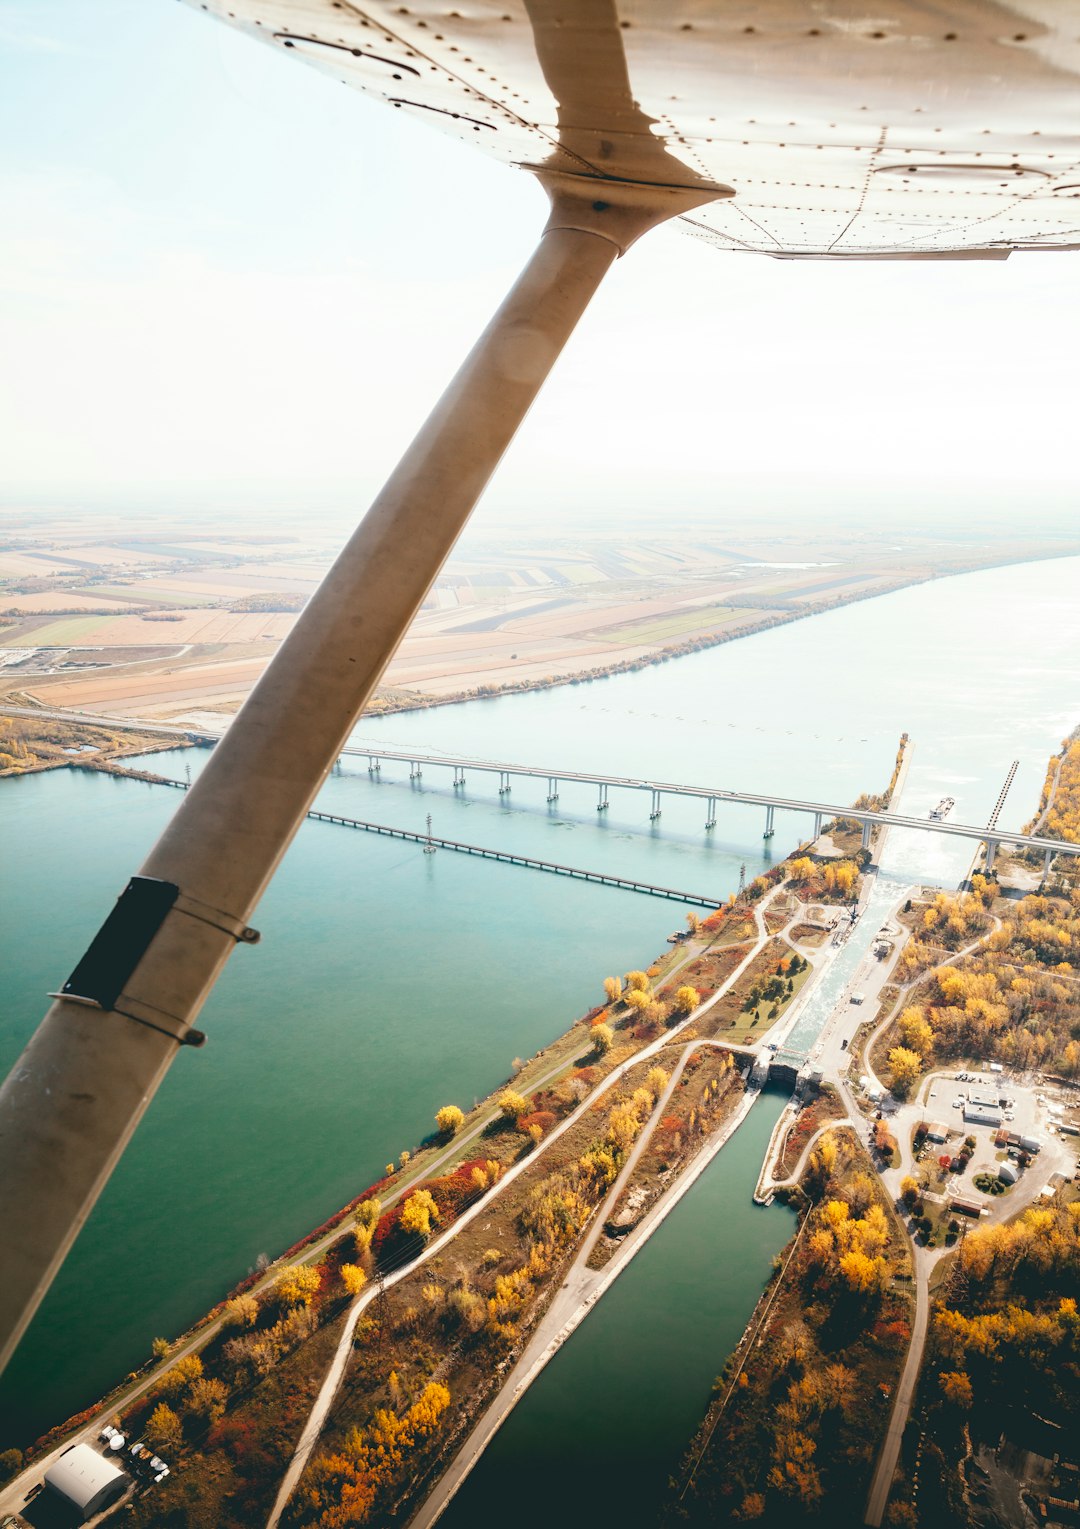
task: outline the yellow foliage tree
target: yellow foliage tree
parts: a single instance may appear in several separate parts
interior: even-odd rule
[[[970,1409],[973,1403],[973,1392],[970,1378],[965,1371],[943,1372],[939,1377],[939,1383],[945,1399],[953,1405],[964,1410]]]
[[[902,1047],[894,1047],[888,1054],[888,1061],[892,1076],[892,1092],[902,1099],[910,1093],[922,1071],[922,1059],[918,1052]]]
[[[153,1449],[174,1452],[181,1448],[183,1440],[182,1429],[179,1417],[164,1401],[156,1407],[145,1425],[144,1434]]]
[[[228,1300],[226,1305],[225,1322],[228,1327],[249,1328],[255,1325],[259,1312],[258,1300],[248,1292]]]
[[[529,1104],[525,1097],[512,1089],[508,1089],[500,1096],[498,1103],[500,1111],[505,1119],[509,1121],[516,1121],[518,1117],[528,1112]]]
[[[438,1209],[430,1191],[421,1189],[414,1192],[405,1202],[402,1208],[400,1224],[406,1232],[417,1234],[425,1238],[430,1235],[433,1223],[437,1223],[439,1219]]]
[[[275,1295],[282,1305],[289,1308],[299,1306],[310,1307],[320,1288],[321,1278],[317,1269],[309,1265],[294,1265],[286,1268],[278,1276],[274,1286]]]
[[[366,1277],[363,1270],[355,1264],[343,1263],[340,1268],[341,1280],[346,1293],[350,1297],[355,1297],[360,1293],[366,1283]]]
[[[673,1005],[676,1012],[683,1015],[688,1015],[697,1007],[700,1001],[697,989],[691,985],[687,984],[678,988],[674,996]]]
[[[463,1124],[465,1117],[463,1112],[457,1105],[448,1105],[439,1109],[436,1114],[436,1122],[440,1133],[449,1136],[456,1134]]]
[[[860,1250],[853,1249],[839,1259],[839,1267],[850,1289],[859,1293],[867,1293],[880,1287],[885,1270],[884,1260],[877,1258],[872,1258]]]
[[[177,1396],[202,1376],[203,1368],[202,1362],[198,1355],[189,1355],[182,1358],[166,1373],[160,1384],[161,1391],[166,1395]]]

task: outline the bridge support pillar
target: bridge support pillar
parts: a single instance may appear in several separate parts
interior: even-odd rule
[[[1044,882],[1049,875],[1056,851],[1052,849],[1047,849],[1044,856],[1043,880]]]
[[[548,783],[548,788],[547,801],[549,804],[557,802],[559,797],[558,788],[558,780],[554,778],[549,778]]]
[[[716,825],[716,797],[708,797],[707,816],[705,826],[706,830],[713,829]]]
[[[773,805],[766,806],[766,815],[765,828],[763,836],[766,840],[771,839],[774,835],[775,830],[774,825],[774,821],[775,809]]]
[[[814,841],[820,838],[823,827],[824,816],[821,812],[814,813]]]
[[[509,772],[500,770],[500,782],[498,792],[501,797],[511,793],[510,777]]]
[[[454,788],[463,788],[465,785],[465,776],[463,767],[459,766],[455,766],[453,784]]]
[[[653,787],[652,792],[650,815],[650,821],[654,821],[660,818],[661,814],[660,797],[660,791]]]
[[[871,823],[867,821],[862,824],[861,849],[868,849],[870,846],[872,827]]]
[[[422,773],[419,762],[410,762],[410,769],[409,780],[418,780],[422,778]]]
[[[369,756],[368,771],[369,775],[378,775],[381,771],[381,764],[379,759],[373,756]]]
[[[599,784],[599,796],[597,808],[599,812],[605,811],[609,807],[608,792],[608,787],[606,783]]]
[[[997,841],[993,840],[986,840],[985,872],[989,873],[993,869],[998,845]]]

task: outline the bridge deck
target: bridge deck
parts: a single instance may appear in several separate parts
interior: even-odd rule
[[[1080,855],[1080,844],[996,829],[909,816],[900,813],[872,811],[831,803],[756,793],[546,767],[527,766],[487,760],[348,745],[342,752],[347,755],[366,758],[371,762],[384,760],[407,763],[412,767],[437,766],[463,773],[470,771],[543,780],[555,783],[571,782],[695,798],[714,803],[727,802],[802,813],[827,818],[843,818],[872,826],[904,828],[979,841],[991,840],[998,845],[1073,856]]]

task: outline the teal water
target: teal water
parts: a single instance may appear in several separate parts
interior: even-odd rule
[[[320,825],[305,824],[256,918],[264,943],[236,953],[204,1014],[209,1046],[179,1057],[0,1386],[0,1446],[27,1437],[88,1402],[146,1355],[152,1337],[179,1331],[265,1254],[277,1253],[379,1175],[386,1160],[425,1135],[438,1105],[480,1097],[599,998],[602,976],[643,964],[683,917],[676,905]],[[1022,761],[1001,825],[1016,826],[1032,812],[1049,754],[1080,718],[1080,559],[967,575],[847,608],[629,676],[362,722],[357,736],[395,746],[846,800],[887,780],[901,729],[916,740],[904,809],[921,814],[946,792],[957,797],[956,821],[985,821],[1013,757]],[[9,1066],[116,895],[176,806],[173,791],[63,770],[0,785],[0,914],[7,978],[0,1028],[0,1066]],[[727,807],[709,835],[698,804],[671,802],[650,826],[647,795],[616,795],[602,817],[588,788],[564,787],[555,811],[546,807],[544,781],[499,800],[495,781],[470,776],[464,798],[434,771],[371,783],[362,761],[351,760],[326,784],[321,803],[354,816],[419,828],[430,811],[437,833],[725,897],[744,863],[750,876],[764,865],[760,813]],[[912,833],[890,836],[887,865],[897,876],[955,879],[964,868],[947,842]],[[149,761],[166,774],[199,768],[207,756],[195,749]],[[778,814],[773,853],[780,858],[806,822]],[[525,1428],[546,1376],[518,1411]],[[597,1312],[574,1341],[587,1347]]]
[[[486,1521],[494,1504],[513,1503],[512,1521],[523,1529],[549,1529],[553,1515],[569,1523],[654,1524],[668,1482],[707,1408],[713,1383],[745,1327],[776,1255],[794,1231],[795,1214],[778,1204],[764,1210],[752,1203],[752,1194],[771,1132],[787,1098],[771,1091],[764,1094],[712,1164],[619,1277],[508,1418],[439,1523],[453,1529]],[[536,1473],[543,1461],[550,1473],[541,1486]]]

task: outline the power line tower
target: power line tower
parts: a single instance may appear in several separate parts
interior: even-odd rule
[[[431,855],[436,852],[436,847],[432,839],[432,818],[429,812],[426,817],[427,837],[427,841],[424,846],[424,854]]]
[[[740,866],[740,873],[737,896],[741,899],[745,891],[746,885],[746,866],[743,862]]]

